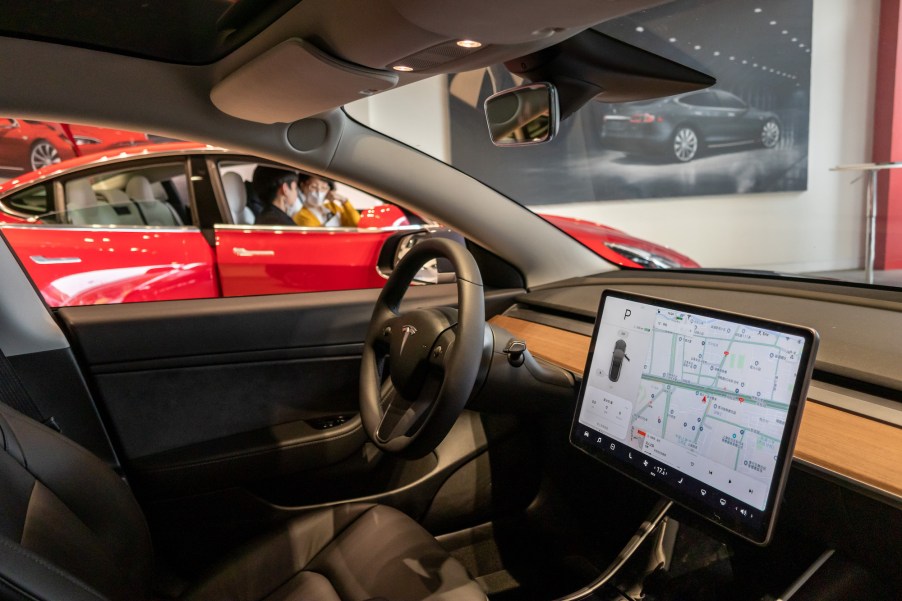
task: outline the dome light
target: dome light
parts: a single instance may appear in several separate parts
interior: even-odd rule
[[[460,40],[455,43],[460,47],[471,49],[479,48],[483,45],[481,42],[474,40],[466,39],[464,40]]]

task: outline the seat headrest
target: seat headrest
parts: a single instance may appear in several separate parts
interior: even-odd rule
[[[94,191],[88,179],[83,178],[67,182],[65,187],[66,203],[66,209],[70,211],[83,209],[95,206],[97,205],[97,199]]]
[[[222,177],[222,182],[228,204],[233,215],[239,214],[247,206],[247,196],[244,181],[238,173],[232,172],[227,172]]]
[[[112,189],[108,190],[101,190],[100,192],[108,203],[111,205],[122,205],[128,207],[134,206],[129,199],[129,195],[123,191],[118,189]]]
[[[137,201],[153,201],[155,198],[151,185],[148,179],[143,176],[137,175],[130,178],[126,186],[126,192],[128,196]]]

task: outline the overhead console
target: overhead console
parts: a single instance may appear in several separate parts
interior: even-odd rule
[[[584,452],[690,510],[759,545],[770,540],[792,457],[792,453],[817,349],[818,333],[808,328],[607,289],[602,296],[570,436],[571,443]]]

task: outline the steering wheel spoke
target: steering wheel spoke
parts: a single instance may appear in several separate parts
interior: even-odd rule
[[[413,435],[426,419],[441,385],[441,378],[432,373],[427,380],[418,398],[410,401],[401,396],[389,380],[383,388],[382,408],[383,416],[376,433],[377,438],[385,443],[400,437],[409,437]]]

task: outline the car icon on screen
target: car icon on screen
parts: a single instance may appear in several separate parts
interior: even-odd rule
[[[608,374],[610,381],[617,382],[620,377],[623,359],[630,360],[626,354],[626,343],[623,339],[619,339],[615,342],[611,366]]]

